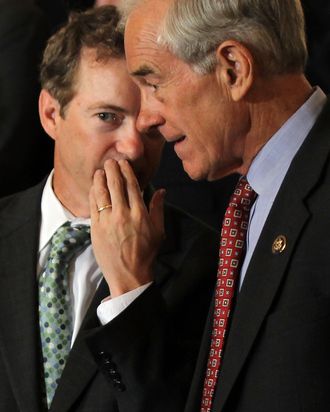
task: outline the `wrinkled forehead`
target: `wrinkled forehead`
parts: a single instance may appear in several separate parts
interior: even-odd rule
[[[148,58],[158,53],[162,53],[162,48],[158,45],[157,41],[162,24],[168,8],[169,2],[168,0],[147,0],[134,9],[127,19],[125,30],[125,52],[129,69],[137,59],[144,58]]]
[[[146,18],[150,16],[156,20],[158,16],[161,20],[162,19],[173,2],[173,0],[126,0],[121,3],[119,9],[121,14],[126,21],[130,19],[134,16],[134,18],[139,15]]]

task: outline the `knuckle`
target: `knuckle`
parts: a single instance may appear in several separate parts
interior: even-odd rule
[[[127,224],[127,216],[122,213],[115,212],[114,211],[113,216],[114,227],[118,230],[123,227]]]
[[[103,198],[108,197],[109,195],[109,194],[108,190],[104,187],[100,187],[98,190],[98,195]]]

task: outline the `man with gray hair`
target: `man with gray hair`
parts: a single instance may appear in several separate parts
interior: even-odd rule
[[[329,353],[330,281],[327,246],[330,230],[329,210],[330,204],[330,143],[329,104],[322,90],[309,84],[303,73],[307,55],[302,7],[299,0],[143,0],[125,2],[123,13],[126,20],[125,47],[129,71],[141,91],[142,102],[137,124],[140,132],[156,127],[173,146],[191,179],[215,180],[232,173],[239,173],[242,177],[230,203],[223,223],[218,280],[188,401],[177,408],[189,412],[272,412],[325,411],[329,406],[330,368]],[[109,186],[108,197],[115,195],[117,204],[125,201],[125,196]],[[135,272],[135,279],[138,286],[153,278],[150,270],[147,277]],[[113,271],[110,258],[102,260],[104,273]],[[156,359],[166,359],[166,349],[163,344]],[[139,296],[136,303],[142,307],[144,297]],[[172,362],[173,375],[176,371],[176,363]]]

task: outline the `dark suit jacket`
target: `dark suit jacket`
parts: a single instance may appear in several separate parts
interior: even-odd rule
[[[160,346],[168,343],[168,352],[174,358],[180,353],[178,361],[178,378],[175,397],[185,398],[188,390],[213,288],[217,264],[218,234],[173,207],[166,207],[166,238],[155,264],[156,283],[143,294],[144,309],[140,310],[138,301],[124,311],[133,314],[132,321],[123,325],[118,318],[106,326],[100,326],[96,313],[96,309],[101,300],[110,293],[106,284],[102,282],[91,305],[72,349],[51,408],[53,412],[77,411],[81,412],[142,411],[158,411],[162,409],[145,406],[145,398],[157,399],[157,391],[161,395],[168,374],[173,371],[173,366],[156,357]],[[42,184],[22,193],[0,200],[0,412],[42,412],[41,397],[40,360],[41,356],[39,338],[36,270]],[[115,358],[109,359],[112,348],[107,341],[116,346],[119,360],[123,357],[132,371],[132,375],[122,375]],[[129,344],[133,351],[123,351],[125,344]],[[155,391],[145,393],[152,387]]]
[[[325,108],[294,159],[277,196],[266,222],[250,264],[235,308],[224,354],[223,365],[217,388],[212,411],[221,412],[321,412],[329,410],[330,366],[330,273],[329,258],[330,210],[330,103]],[[210,337],[210,323],[209,321],[185,412],[199,412],[205,367]],[[272,254],[272,244],[278,235],[284,235],[287,243],[282,253]]]

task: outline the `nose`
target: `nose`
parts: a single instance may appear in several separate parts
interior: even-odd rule
[[[128,133],[118,142],[117,147],[117,151],[125,158],[129,160],[134,161],[140,159],[144,154],[144,144],[142,134],[135,128]]]
[[[138,116],[136,125],[138,130],[142,133],[146,133],[150,128],[157,128],[161,126],[166,122],[164,118],[160,113],[159,107],[160,103],[155,99],[151,97],[148,93],[144,92],[145,93],[141,93],[141,104],[140,111]]]
[[[143,108],[142,108],[138,116],[136,125],[138,130],[142,133],[146,133],[149,129],[153,128],[157,128],[164,124],[165,123],[164,119],[160,114],[155,111],[150,111]]]

